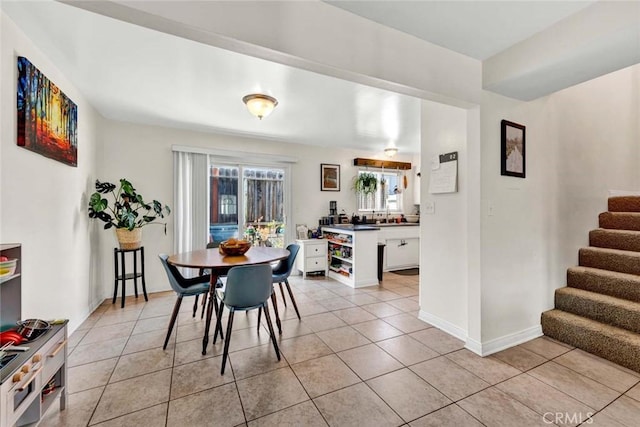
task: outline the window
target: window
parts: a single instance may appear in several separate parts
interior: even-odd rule
[[[229,238],[241,236],[251,241],[255,245],[262,245],[278,247],[283,247],[285,239],[285,169],[276,167],[243,166],[219,165],[210,165],[210,223],[209,228],[212,241],[219,242]]]
[[[365,173],[373,174],[376,178],[378,182],[376,192],[367,194],[358,193],[357,198],[357,206],[359,211],[384,211],[397,212],[402,211],[402,200],[403,178],[404,171],[383,171],[359,170],[359,175]]]
[[[294,236],[287,228],[286,220],[291,217],[291,165],[296,159],[285,156],[262,155],[222,150],[211,150],[179,146],[173,146],[174,174],[174,252],[184,252],[202,248],[210,242],[217,243],[232,237],[247,238],[257,245],[281,247]]]
[[[209,168],[209,204],[210,208],[209,217],[209,231],[211,241],[218,243],[232,237],[238,237],[238,176],[239,168],[231,166],[226,167],[224,166],[216,165]]]

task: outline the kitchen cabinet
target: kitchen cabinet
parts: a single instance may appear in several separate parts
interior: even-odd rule
[[[322,227],[323,236],[327,239],[329,266],[328,276],[353,288],[378,285],[377,270],[377,234],[378,228],[374,227],[344,225],[344,226]]]
[[[391,271],[399,269],[408,268],[419,267],[420,228],[418,224],[412,225],[406,225],[381,227],[378,236],[378,242],[386,244],[385,249],[383,268],[384,271]]]
[[[419,264],[419,238],[409,238],[407,239],[390,239],[386,241],[386,262],[385,271],[390,271],[405,268],[417,267]]]
[[[328,248],[326,239],[308,239],[295,241],[300,246],[300,250],[296,259],[296,267],[301,273],[303,277],[309,273],[316,272],[321,272],[326,275],[328,262],[327,261],[327,252]]]

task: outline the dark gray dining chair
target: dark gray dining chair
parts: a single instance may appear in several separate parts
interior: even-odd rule
[[[193,278],[184,278],[180,273],[176,267],[167,262],[168,255],[164,254],[158,254],[160,260],[167,274],[171,288],[176,292],[177,297],[171,317],[166,337],[163,346],[163,350],[166,348],[176,320],[181,304],[183,297],[188,296],[197,296],[201,294],[207,294],[209,290],[210,275],[204,275]],[[194,308],[194,318],[195,316],[195,306]]]
[[[234,315],[236,311],[246,311],[259,308],[264,310],[270,337],[279,362],[281,358],[271,320],[267,303],[273,291],[271,266],[267,264],[238,266],[230,269],[228,273],[226,283],[224,288],[217,289],[217,294],[221,302],[217,315],[216,325],[213,342],[215,345],[218,334],[221,329],[222,315],[224,307],[229,308],[229,313],[222,360],[221,375],[224,374],[232,331]]]

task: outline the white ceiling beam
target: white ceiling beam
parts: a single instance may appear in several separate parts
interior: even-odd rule
[[[632,1],[601,1],[594,4],[539,33],[507,49],[483,62],[483,89],[526,102],[640,62],[640,2]]]
[[[175,1],[61,1],[67,4],[127,22],[240,53],[350,81],[425,99],[465,107],[480,103],[481,77],[480,61],[438,46],[318,1],[209,1]]]

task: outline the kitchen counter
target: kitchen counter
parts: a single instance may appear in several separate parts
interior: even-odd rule
[[[322,228],[350,231],[366,231],[379,230],[380,225],[376,224],[369,224],[365,225],[365,224],[360,225],[348,224],[335,224],[337,225],[322,226]]]
[[[378,230],[382,227],[412,227],[421,225],[418,223],[410,223],[406,222],[404,223],[391,223],[369,224],[339,224],[327,226],[323,226],[323,228],[332,228],[341,230],[354,231],[363,231]]]

